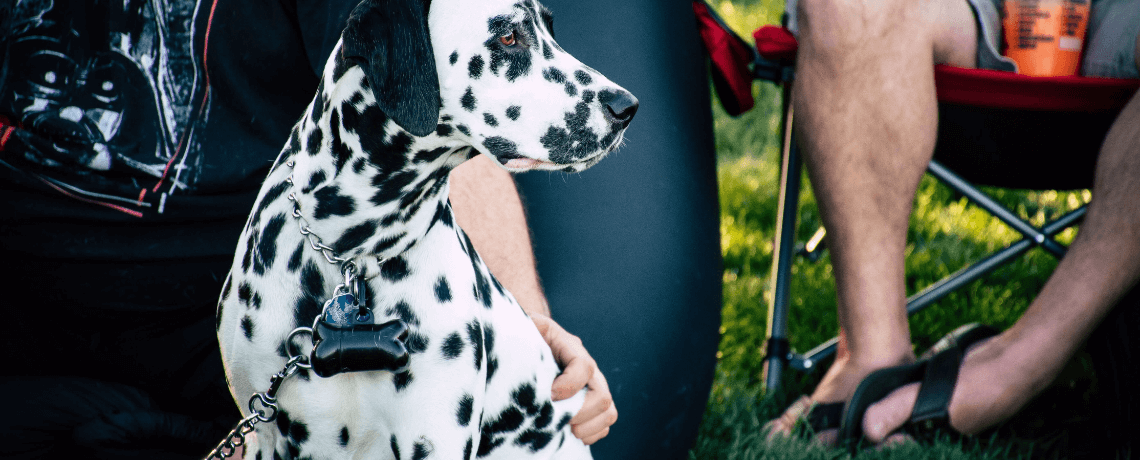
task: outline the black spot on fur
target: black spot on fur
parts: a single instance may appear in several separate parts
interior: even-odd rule
[[[545,60],[553,60],[554,56],[551,46],[549,42],[543,39],[542,46],[542,52]]]
[[[332,110],[330,116],[330,136],[331,151],[336,161],[336,172],[338,175],[345,161],[352,155],[352,151],[346,143],[342,140],[341,131],[342,127],[340,123],[341,112],[337,110]],[[359,123],[355,108],[346,103],[341,106],[345,107],[349,110],[345,114],[346,118],[352,118],[352,123]],[[357,126],[354,124],[350,124],[347,126]]]
[[[445,276],[440,276],[435,284],[434,289],[437,301],[441,303],[449,302],[452,300],[452,296],[449,282],[447,280]]]
[[[465,345],[459,334],[454,332],[447,336],[441,348],[442,356],[446,359],[454,359],[461,355]]]
[[[301,191],[302,193],[306,194],[310,193],[326,181],[327,177],[324,170],[316,170],[310,177],[308,183]]]
[[[372,178],[371,184],[378,189],[369,200],[373,204],[379,206],[389,203],[401,197],[403,189],[417,179],[417,173],[414,171],[402,171],[392,175],[380,173]]]
[[[248,306],[253,294],[252,286],[246,282],[242,282],[239,286],[238,291],[238,300],[243,304]]]
[[[242,318],[240,325],[244,335],[247,339],[252,342],[254,333],[254,324],[250,316],[246,315]]]
[[[506,111],[506,116],[512,120],[517,120],[520,116],[521,111],[521,107],[517,106],[510,106]]]
[[[413,450],[412,460],[423,460],[427,458],[431,451],[425,443],[421,442],[415,442]]]
[[[476,371],[481,370],[482,366],[483,352],[483,340],[482,327],[478,320],[475,320],[467,324],[467,333],[469,341],[474,345],[474,364]]]
[[[566,74],[559,69],[552,67],[543,70],[543,77],[548,81],[559,84],[563,84],[567,82],[567,78]]]
[[[352,168],[354,173],[358,174],[362,173],[366,164],[366,160],[363,158],[357,158],[353,163]]]
[[[482,74],[483,68],[485,64],[484,60],[481,55],[476,55],[471,58],[468,64],[468,69],[470,78],[477,80]]]
[[[286,410],[281,410],[278,415],[276,422],[278,431],[282,436],[288,436],[289,431],[289,427],[291,423],[291,419],[289,414]]]
[[[300,242],[294,251],[291,256],[288,262],[287,266],[288,272],[294,273],[300,268],[302,260],[302,256],[305,245],[305,242]]]
[[[485,139],[483,144],[489,151],[493,155],[497,157],[513,158],[518,156],[517,144],[503,137],[497,136],[493,136]]]
[[[581,101],[576,106],[574,112],[565,113],[566,128],[559,128],[552,126],[547,131],[540,139],[543,146],[549,150],[551,160],[557,163],[566,163],[585,158],[598,151],[600,146],[597,135],[587,124],[589,113],[588,105]]]
[[[556,431],[560,431],[569,423],[572,418],[571,414],[564,414],[558,423],[556,427]]]
[[[450,54],[449,59],[449,63],[452,65],[456,64],[459,56],[457,51],[452,51],[454,52]]]
[[[384,238],[378,241],[373,247],[372,252],[376,254],[380,254],[390,249],[396,245],[406,234],[402,233],[397,235],[389,237]]]
[[[588,104],[593,102],[594,98],[595,98],[596,94],[593,90],[585,90],[582,94],[582,101]]]
[[[546,447],[553,438],[553,433],[543,431],[531,430],[523,431],[515,441],[516,445],[521,447],[525,446],[529,446],[531,452],[536,453]]]
[[[309,432],[306,425],[299,421],[294,421],[290,424],[289,431],[289,437],[299,444],[301,444],[307,441],[309,436]]]
[[[551,401],[546,401],[542,406],[536,419],[533,424],[534,428],[543,429],[547,427],[553,420],[553,407]]]
[[[472,395],[465,393],[460,399],[459,404],[456,411],[457,421],[459,425],[465,427],[469,425],[473,412],[473,407],[474,401]]]
[[[484,346],[487,354],[490,355],[494,350],[495,333],[493,327],[489,324],[484,325]]]
[[[301,271],[301,280],[302,294],[299,298],[295,310],[295,320],[294,327],[299,326],[307,326],[311,325],[315,317],[320,313],[322,305],[320,299],[324,297],[324,282],[323,277],[314,261],[310,260],[304,264],[304,266]]]
[[[350,435],[347,426],[343,426],[340,432],[338,440],[338,444],[342,447],[347,447],[350,440]]]
[[[495,434],[513,431],[519,428],[525,419],[523,413],[516,407],[510,406],[505,409],[494,419],[485,423],[482,427],[482,431]]]
[[[457,125],[457,129],[463,134],[467,136],[470,136],[470,132],[467,126],[462,124],[458,124],[460,125]],[[473,111],[474,107],[472,107]]]
[[[410,326],[420,326],[420,321],[418,317],[412,310],[411,306],[406,301],[401,301],[386,310],[386,314],[396,316]]]
[[[262,302],[262,298],[259,293],[255,292],[252,297],[250,302],[250,306],[251,306],[255,309],[260,309]]]
[[[568,81],[565,85],[565,90],[568,96],[574,97],[577,96],[578,92],[577,88],[573,83],[569,82]]]
[[[473,112],[477,106],[477,100],[474,95],[472,87],[468,87],[466,91],[462,97],[460,101],[461,105],[465,110],[469,112]]]
[[[269,205],[273,203],[285,193],[290,187],[289,183],[284,181],[268,189],[259,202],[258,207],[251,222],[252,225],[257,225],[260,221],[260,217],[262,213]]]
[[[432,162],[440,158],[443,154],[447,153],[450,149],[449,147],[441,147],[431,150],[422,150],[416,153],[413,161],[421,163],[428,162]],[[438,125],[442,127],[447,125]],[[450,128],[447,129],[450,133]]]
[[[433,222],[437,221],[442,223],[449,228],[453,228],[453,223],[451,214],[445,205],[441,203],[437,207],[436,213],[433,217]]]
[[[453,131],[453,129],[450,125],[446,124],[437,124],[436,134],[441,137],[445,137],[450,136]]]
[[[382,264],[380,268],[382,276],[386,279],[393,282],[402,280],[408,276],[410,272],[409,267],[405,258],[401,256],[397,256],[389,259]]]
[[[481,458],[489,455],[492,451],[500,446],[505,441],[501,438],[492,439],[491,434],[487,432],[481,432],[481,441],[476,455]]]
[[[429,340],[426,336],[415,331],[409,332],[409,334],[405,342],[409,353],[416,354],[424,352],[429,346]]]
[[[481,301],[486,308],[491,308],[493,301],[491,294],[491,288],[487,277],[476,266],[475,275],[475,282],[474,287],[477,299]]]
[[[319,128],[313,130],[309,137],[307,142],[306,149],[311,155],[319,152],[323,141],[323,131]]]
[[[498,361],[497,357],[490,356],[488,353],[487,365],[487,369],[486,382],[490,383],[496,372],[498,367]]]
[[[462,460],[470,460],[473,448],[473,439],[469,437],[466,443]]]
[[[332,216],[345,216],[354,213],[356,209],[355,201],[351,196],[339,194],[339,186],[331,185],[315,191],[313,195],[316,200],[316,205],[314,211],[314,218],[318,220],[326,219]]]
[[[276,242],[283,228],[286,221],[285,214],[278,214],[271,219],[266,225],[261,234],[257,247],[257,256],[254,260],[253,266],[254,272],[260,275],[264,275],[266,269],[272,266],[276,258],[277,249]]]
[[[494,127],[498,125],[498,122],[496,118],[492,114],[488,113],[483,113],[485,123],[490,126]]]
[[[338,253],[343,253],[362,244],[368,239],[374,235],[377,228],[377,222],[374,220],[370,220],[351,227],[342,234],[332,246],[334,252]]]
[[[536,391],[534,386],[529,383],[524,383],[514,390],[512,391],[511,395],[517,405],[522,408],[525,409],[528,414],[533,415],[537,413],[540,407],[536,404]]]
[[[586,72],[582,70],[577,70],[574,74],[576,79],[578,83],[584,86],[590,85],[592,82],[592,77]]]
[[[396,436],[393,434],[390,439],[390,446],[394,456],[398,460],[400,460],[401,457]]]
[[[409,385],[412,381],[413,377],[410,371],[405,371],[394,375],[393,380],[395,387],[396,391],[401,391]]]
[[[488,29],[492,38],[485,43],[485,47],[490,51],[491,58],[489,68],[493,74],[498,75],[501,68],[505,65],[506,69],[504,75],[508,81],[513,81],[520,77],[528,74],[532,65],[532,56],[529,50],[509,47],[502,44],[498,38],[512,33],[513,29],[509,16],[503,15],[488,19]]]

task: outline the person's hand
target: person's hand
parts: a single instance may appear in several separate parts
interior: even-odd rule
[[[540,314],[532,314],[531,318],[544,339],[552,349],[555,359],[563,367],[563,373],[553,381],[552,396],[555,401],[570,398],[584,387],[588,389],[583,407],[570,421],[573,434],[589,446],[608,435],[610,426],[617,421],[618,413],[606,381],[595,361],[586,350],[580,338],[568,332],[550,318]]]

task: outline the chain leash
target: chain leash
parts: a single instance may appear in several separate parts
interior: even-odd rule
[[[303,355],[298,355],[289,359],[283,369],[271,377],[269,388],[265,392],[253,394],[250,399],[248,404],[251,414],[240,421],[236,425],[216,447],[207,455],[206,460],[223,460],[233,456],[239,447],[245,445],[248,434],[254,431],[255,427],[258,423],[267,423],[272,422],[277,418],[278,412],[277,400],[276,396],[282,382],[294,374],[300,369],[306,369],[310,367]]]

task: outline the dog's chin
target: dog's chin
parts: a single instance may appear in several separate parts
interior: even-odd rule
[[[572,172],[578,172],[586,170],[601,161],[613,149],[611,148],[599,152],[584,159],[572,162],[564,163],[557,163],[549,161],[525,157],[501,158],[497,159],[500,165],[505,169],[512,172],[522,172],[538,170]]]

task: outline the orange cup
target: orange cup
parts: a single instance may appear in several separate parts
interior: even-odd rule
[[[1089,0],[1005,0],[1004,31],[1006,55],[1018,65],[1018,73],[1033,76],[1077,76],[1089,15]]]

